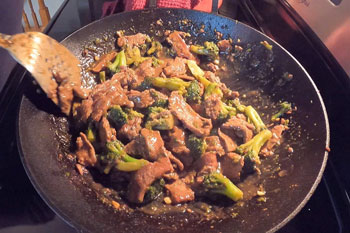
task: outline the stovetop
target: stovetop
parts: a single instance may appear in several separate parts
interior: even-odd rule
[[[349,78],[337,67],[336,63],[329,62],[329,55],[319,43],[310,30],[284,1],[261,0],[231,1],[226,0],[220,10],[220,14],[242,21],[262,31],[273,38],[295,56],[313,78],[323,97],[329,116],[331,132],[331,150],[328,163],[322,180],[312,197],[300,213],[278,232],[287,233],[315,232],[319,233],[340,232],[349,232],[350,204],[348,193],[350,189],[350,177],[347,173],[347,166],[350,162],[350,146],[348,133],[350,113],[349,83]],[[16,138],[16,119],[21,93],[21,81],[25,75],[24,69],[18,65],[12,73],[4,89],[0,94],[0,140],[1,144],[0,165],[0,233],[60,233],[64,232],[69,233],[77,232],[56,215],[45,203],[37,193],[31,184],[22,166],[18,152]],[[80,0],[66,0],[46,30],[49,35],[60,40],[89,21],[86,17],[88,10]]]

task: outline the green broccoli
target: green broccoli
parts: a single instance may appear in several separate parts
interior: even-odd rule
[[[244,113],[248,118],[248,121],[254,124],[256,132],[258,132],[258,133],[267,128],[266,126],[260,117],[257,111],[251,106],[245,106],[241,104],[240,103],[238,99],[236,99],[235,98],[234,103],[236,107],[239,111]]]
[[[141,56],[141,52],[139,48],[137,47],[132,47],[134,48],[128,47],[127,46],[125,54],[126,64],[128,65],[135,64],[133,65],[137,66],[141,63],[147,59],[151,59],[148,57],[143,57]]]
[[[193,134],[189,136],[187,140],[186,146],[189,148],[191,156],[196,160],[201,157],[202,154],[206,151],[207,145],[206,141],[202,138],[197,137]]]
[[[124,111],[127,115],[127,119],[130,120],[134,119],[136,117],[143,118],[144,116],[143,114],[136,111],[130,108],[125,108]]]
[[[125,152],[123,143],[117,140],[116,140],[112,142],[107,142],[106,146],[108,151],[107,155],[105,156],[100,156],[100,160],[104,167],[103,171],[105,174],[109,174],[110,170],[114,167],[119,170],[122,171],[129,172],[138,170],[149,163],[147,160],[141,159],[136,159],[132,157]]]
[[[243,192],[226,177],[220,173],[215,172],[204,176],[204,180],[202,184],[204,187],[206,192],[219,194],[224,195],[230,199],[234,201],[238,201],[242,199],[243,197]]]
[[[161,51],[163,47],[162,48],[162,44],[158,41],[152,41],[151,46],[151,47],[147,52],[148,55],[152,54],[158,51]]]
[[[281,117],[286,113],[292,110],[292,107],[290,103],[286,102],[282,102],[280,105],[280,110],[275,114],[271,117],[271,121],[275,121],[276,119]]]
[[[261,148],[272,136],[272,134],[270,130],[265,129],[256,135],[250,140],[244,144],[241,145],[235,150],[239,153],[245,156],[244,158],[245,160],[245,167],[247,167],[249,171],[250,170],[254,170],[255,166],[255,164],[260,164],[259,151],[260,153]]]
[[[126,123],[127,123],[128,119],[128,114],[124,112],[122,108],[118,105],[114,105],[108,112],[107,117],[114,127],[119,128]]]
[[[124,51],[125,50],[121,50],[117,55],[113,63],[109,63],[107,66],[107,67],[112,73],[116,73],[120,71],[120,67],[125,67],[127,66],[126,57]]]
[[[145,128],[149,129],[158,130],[171,130],[174,126],[174,118],[170,111],[167,109],[159,107],[149,107],[148,110],[149,110],[149,114],[147,120],[145,124]]]
[[[153,102],[152,107],[159,107],[166,108],[168,105],[168,101],[166,97],[166,96],[158,94],[160,93],[156,91],[152,89],[151,88],[150,93],[151,95],[154,100],[154,104]]]
[[[222,122],[236,115],[236,108],[228,105],[223,102],[220,102],[221,110],[220,115],[219,115],[217,120],[220,122]]]
[[[187,89],[187,91],[185,95],[187,102],[199,104],[201,101],[201,88],[198,81],[197,80],[193,80],[195,81],[192,81]]]
[[[106,80],[106,75],[105,71],[101,71],[100,73],[99,71],[99,78],[101,83],[105,82]]]
[[[160,179],[155,181],[147,190],[145,194],[143,203],[147,203],[152,201],[158,198],[163,192],[164,186],[165,186],[165,182],[163,178]]]
[[[168,78],[157,77],[153,78],[149,78],[151,83],[155,87],[161,88],[165,88],[172,91],[176,91],[185,92],[186,88],[188,88],[190,84],[190,82],[186,82],[179,78]]]
[[[137,90],[142,91],[144,91],[150,89],[152,87],[152,83],[150,78],[145,78],[143,82],[142,80],[142,82],[137,88]]]
[[[204,41],[204,46],[198,45],[191,45],[190,47],[190,51],[197,54],[202,55],[208,56],[208,57],[212,59],[216,59],[217,58],[219,53],[219,49],[217,45],[213,42],[210,42],[206,41],[205,43]]]
[[[97,134],[96,129],[93,123],[91,122],[89,122],[88,127],[85,133],[87,137],[88,140],[92,143],[94,143],[96,140]]]

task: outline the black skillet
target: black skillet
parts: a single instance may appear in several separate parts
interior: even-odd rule
[[[59,154],[70,150],[68,122],[44,95],[37,93],[27,77],[26,81],[28,85],[20,106],[18,118],[18,144],[25,169],[37,191],[55,212],[79,231],[86,232],[216,232],[273,232],[278,230],[297,214],[309,199],[320,181],[328,155],[324,148],[329,146],[329,129],[326,111],[320,95],[314,83],[301,65],[284,49],[273,40],[244,24],[218,15],[183,9],[149,9],[118,14],[95,22],[77,31],[61,42],[72,51],[81,60],[86,62],[81,55],[85,45],[91,45],[91,42],[106,35],[112,36],[116,30],[125,30],[127,34],[142,32],[154,36],[158,29],[182,30],[191,33],[194,41],[201,43],[207,40],[216,40],[214,29],[223,33],[225,38],[230,37],[243,48],[230,66],[230,75],[225,81],[231,89],[238,90],[250,96],[256,88],[262,97],[253,102],[254,107],[264,104],[276,103],[280,100],[290,101],[298,108],[291,118],[291,128],[284,136],[286,143],[295,149],[293,153],[289,153],[284,145],[277,151],[279,158],[274,164],[280,164],[281,169],[286,171],[287,176],[279,176],[279,170],[269,172],[267,177],[263,177],[261,182],[266,188],[267,202],[257,202],[255,198],[239,208],[237,217],[212,222],[200,221],[195,215],[187,213],[167,214],[151,216],[136,211],[132,213],[116,212],[99,201],[89,185],[89,180],[78,175],[70,161],[62,160]],[[259,43],[265,40],[274,47],[269,51]],[[197,33],[200,25],[205,25],[205,33]],[[85,74],[85,85],[89,86],[89,76]],[[110,42],[105,50],[113,48],[113,42]],[[163,26],[154,23],[162,18]],[[271,164],[272,159],[267,159],[266,163]],[[288,78],[288,74],[293,74],[293,79]],[[263,107],[259,111],[264,112]],[[267,121],[267,115],[263,118]]]

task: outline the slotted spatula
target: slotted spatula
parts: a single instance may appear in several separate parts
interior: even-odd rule
[[[27,69],[32,75],[50,99],[57,105],[58,105],[65,114],[69,115],[72,101],[75,95],[81,98],[86,98],[87,92],[81,86],[81,77],[79,63],[78,59],[66,48],[55,40],[44,34],[39,32],[28,32],[24,33],[18,34],[12,36],[8,35],[0,34],[0,46],[8,50],[15,60]]]

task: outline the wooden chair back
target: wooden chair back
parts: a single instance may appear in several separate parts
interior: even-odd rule
[[[28,15],[23,9],[22,15],[23,23],[24,21],[23,27],[25,32],[32,31],[43,31],[44,29],[47,25],[51,18],[47,7],[44,0],[37,0],[39,8],[39,14],[41,21],[41,26],[39,23],[36,12],[35,11],[32,2],[32,0],[27,0],[29,5],[30,11],[30,15],[33,21],[33,25],[31,25],[28,19]]]

